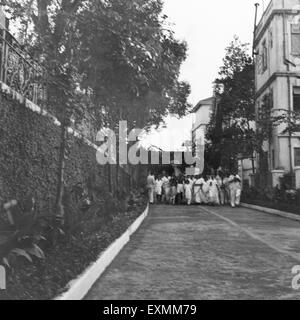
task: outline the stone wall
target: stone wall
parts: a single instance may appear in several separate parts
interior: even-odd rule
[[[57,183],[58,161],[60,138],[60,131],[59,122],[52,116],[47,115],[39,110],[38,106],[30,108],[30,102],[11,93],[9,89],[3,90],[0,94],[0,202],[1,206],[7,201],[14,199],[21,201],[32,195],[36,198],[38,212],[51,213],[55,200]],[[77,184],[87,185],[87,181],[91,176],[95,179],[109,191],[115,191],[118,183],[120,188],[128,192],[132,182],[126,170],[121,168],[108,170],[107,166],[100,166],[96,160],[96,146],[74,132],[70,129],[69,139],[71,147],[69,158],[66,162],[66,185],[70,189]],[[119,180],[115,177],[118,171]]]

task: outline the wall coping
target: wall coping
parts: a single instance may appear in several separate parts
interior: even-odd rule
[[[17,101],[22,104],[28,109],[35,113],[39,114],[44,117],[48,118],[54,124],[59,127],[61,126],[61,123],[57,118],[47,111],[34,103],[16,91],[6,84],[0,81],[0,84],[1,92],[11,94],[14,100]],[[78,138],[83,140],[85,144],[93,148],[99,152],[102,152],[100,148],[95,144],[78,131],[70,127],[68,127],[68,133],[69,133]]]

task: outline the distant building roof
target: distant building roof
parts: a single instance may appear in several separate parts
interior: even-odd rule
[[[197,112],[203,105],[209,105],[213,106],[214,102],[214,97],[210,97],[210,98],[205,99],[198,102],[196,106],[194,107],[193,112]]]

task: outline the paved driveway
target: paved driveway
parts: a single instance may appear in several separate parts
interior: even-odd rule
[[[294,221],[244,208],[232,209],[228,207],[176,206],[153,206],[150,210],[149,216],[127,245],[89,292],[85,299],[103,300],[126,299],[153,299],[157,300],[166,299],[280,299],[300,299],[300,291],[292,290],[292,280],[294,276],[291,270],[296,265],[300,265],[300,222]]]

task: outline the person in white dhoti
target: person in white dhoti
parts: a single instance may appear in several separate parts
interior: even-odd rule
[[[212,177],[206,182],[208,183],[209,195],[209,204],[212,205],[220,205],[219,194],[219,192],[217,182],[215,178],[213,177]]]
[[[196,180],[193,186],[194,202],[197,204],[201,204],[200,190],[201,190],[203,184],[202,179],[200,176]]]
[[[162,187],[163,183],[160,175],[159,175],[155,182],[155,188],[156,200],[157,202],[161,202],[162,192]]]
[[[195,184],[197,180],[196,176],[193,176],[192,179],[192,203],[194,198],[195,198],[194,189]]]
[[[169,179],[165,174],[162,179],[162,201],[165,202],[169,203],[170,195],[170,188]]]
[[[154,199],[155,183],[155,178],[152,172],[150,172],[147,178],[147,182],[148,196],[150,204],[152,204],[154,203]]]
[[[232,191],[233,187],[233,183],[235,178],[235,176],[231,174],[228,178],[228,182],[229,198],[229,203],[232,207],[233,205],[232,198],[235,198],[231,195],[233,195],[234,191]]]
[[[209,193],[210,187],[209,189],[208,179],[206,179],[203,184],[202,189],[205,202],[203,203],[208,204],[209,202]]]
[[[184,192],[186,201],[188,205],[191,205],[192,197],[192,186],[189,180],[187,178],[185,181],[184,188]]]
[[[198,180],[197,178],[194,184],[194,200],[196,204],[205,204],[208,202],[206,194],[207,190],[204,191],[203,187],[207,184],[202,176],[198,176]]]
[[[170,203],[174,205],[175,205],[176,201],[177,191],[177,180],[174,174],[173,176],[170,180]]]
[[[229,177],[229,181],[230,199],[230,204],[233,208],[240,205],[241,193],[241,178],[237,175],[232,175]]]

